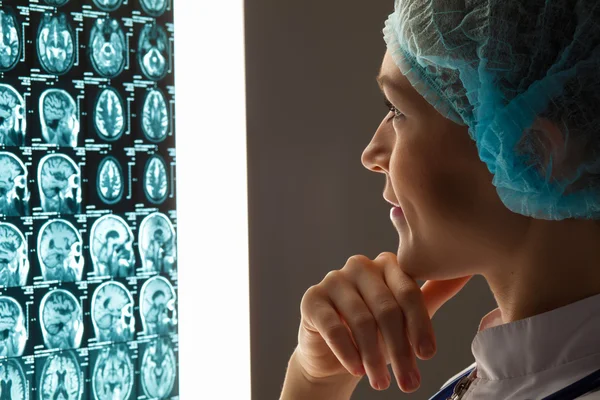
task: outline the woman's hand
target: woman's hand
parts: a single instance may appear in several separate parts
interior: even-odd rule
[[[430,359],[436,352],[435,339],[431,318],[440,307],[459,292],[472,276],[442,281],[428,281],[421,287],[399,268],[395,253],[383,252],[374,261],[362,255],[351,256],[342,269],[329,272],[320,283],[309,288],[303,296],[301,304],[301,322],[295,356],[305,375],[316,382],[343,375],[363,376],[366,372],[374,389],[383,390],[388,388],[391,380],[387,367],[390,363],[401,390],[412,393],[420,384],[420,376],[416,363],[415,354],[422,359]],[[411,372],[415,374],[416,382],[410,383]]]

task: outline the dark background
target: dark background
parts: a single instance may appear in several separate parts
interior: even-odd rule
[[[330,270],[342,268],[350,255],[361,254],[373,259],[382,251],[397,252],[398,234],[389,219],[389,206],[382,197],[386,176],[368,171],[360,162],[361,155],[387,111],[375,80],[385,52],[382,31],[386,17],[393,11],[393,1],[300,1],[250,0],[245,2],[247,90],[247,99],[251,320],[252,400],[279,399],[289,358],[297,343],[301,298],[309,287],[320,282]],[[428,361],[416,360],[422,375],[421,389],[411,394],[402,393],[393,377],[389,390],[379,392],[371,388],[367,378],[363,378],[352,399],[428,399],[451,377],[472,363],[471,343],[477,331],[480,319],[497,306],[482,276],[475,276],[459,294],[439,310],[433,319],[438,348],[436,356]]]

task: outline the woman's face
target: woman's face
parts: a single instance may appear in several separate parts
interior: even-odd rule
[[[468,127],[459,125],[444,117],[415,90],[396,65],[387,51],[381,67],[381,74],[384,78],[383,93],[396,110],[387,113],[362,156],[362,163],[368,170],[386,174],[385,197],[402,208],[405,218],[394,222],[399,234],[398,262],[403,270],[415,279],[450,279],[467,275],[484,273],[485,269],[504,263],[518,245],[526,232],[530,218],[510,212],[501,202],[492,183],[493,176],[478,156],[476,144],[469,136]]]

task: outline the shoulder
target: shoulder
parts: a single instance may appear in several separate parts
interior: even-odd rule
[[[468,371],[476,366],[476,362],[473,362],[473,363],[456,374],[447,381],[442,385],[441,389],[443,389],[451,383],[457,378],[461,375]]]

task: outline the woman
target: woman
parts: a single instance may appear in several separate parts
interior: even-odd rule
[[[499,306],[483,318],[471,348],[476,362],[450,379],[434,398],[473,399],[600,399],[595,371],[600,370],[600,132],[600,100],[600,8],[595,1],[530,1],[398,0],[383,30],[387,46],[378,80],[390,109],[363,154],[362,162],[369,170],[387,175],[384,198],[394,206],[390,215],[400,235],[398,254],[382,253],[374,260],[361,255],[350,257],[342,269],[330,271],[320,283],[308,289],[302,300],[299,343],[291,357],[281,399],[348,399],[364,374],[374,389],[386,390],[392,382],[386,366],[390,363],[400,389],[408,394],[418,389],[420,382],[415,356],[427,361],[436,353],[431,318],[443,304],[457,294],[475,273],[484,276]],[[420,288],[415,280],[428,281]]]

